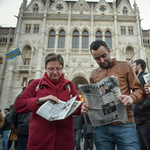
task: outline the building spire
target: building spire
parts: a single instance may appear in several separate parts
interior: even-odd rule
[[[26,9],[27,4],[27,0],[23,0],[23,4]]]
[[[113,0],[113,7],[114,11],[116,8],[116,4],[115,0]]]
[[[21,10],[25,10],[27,5],[27,0],[23,0],[23,1],[21,5],[20,10],[23,9]]]
[[[46,0],[46,8],[48,9],[50,5],[50,1],[48,0]]]
[[[134,0],[134,5],[133,3],[134,9],[135,12],[137,8],[136,0]]]

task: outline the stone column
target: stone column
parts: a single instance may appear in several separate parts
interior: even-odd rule
[[[42,26],[41,35],[40,45],[38,49],[37,61],[36,72],[35,79],[41,78],[42,76],[41,75],[42,71],[42,67],[43,61],[44,60],[43,57],[44,43],[45,36],[46,26],[46,22],[47,12],[46,14],[47,10],[45,10],[45,13],[44,13]]]
[[[1,69],[0,78],[0,95],[2,91],[2,85],[4,78],[5,71],[6,65],[6,57],[3,57],[3,64]],[[6,49],[5,53],[8,53],[9,51],[9,45],[10,41],[9,43],[10,40],[11,28],[8,36],[7,39]]]
[[[66,63],[66,67],[68,67],[69,61],[69,49],[70,49],[72,44],[70,44],[70,30],[71,16],[71,3],[69,7],[68,20],[68,26],[67,30],[68,28],[67,33],[66,39],[68,40],[65,40],[66,46],[66,60],[64,61],[66,61],[65,65]]]
[[[90,42],[89,45],[89,47],[91,43],[95,40],[94,37],[94,20],[93,9],[93,5],[92,3],[91,14],[91,29],[90,27],[91,31],[91,37],[90,35],[91,38],[89,42]],[[91,63],[91,67],[94,67],[94,62],[92,54],[90,57]],[[90,51],[90,48],[89,49]]]
[[[117,57],[120,61],[120,51],[118,47],[118,26],[117,21],[116,8],[116,3],[113,1],[114,17],[114,29],[115,35],[114,42],[114,46],[113,47],[115,48],[116,54],[116,59]]]

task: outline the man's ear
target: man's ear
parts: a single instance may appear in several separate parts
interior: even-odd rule
[[[141,64],[140,64],[137,65],[139,70],[141,68]]]
[[[111,50],[110,52],[110,48],[108,48],[108,51],[110,55]]]

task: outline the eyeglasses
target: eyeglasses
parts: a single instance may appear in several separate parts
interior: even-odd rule
[[[60,72],[62,71],[62,68],[55,68],[57,69],[51,68],[45,68],[50,72],[55,72],[53,71]]]

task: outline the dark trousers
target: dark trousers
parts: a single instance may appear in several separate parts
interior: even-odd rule
[[[17,138],[18,142],[17,150],[27,150],[27,148],[28,136],[17,134]]]
[[[141,150],[150,150],[150,123],[145,123],[141,124],[137,124],[136,127],[137,134],[140,145]]]
[[[76,150],[81,150],[80,143],[82,131],[82,129],[74,129],[74,144],[76,148]]]
[[[7,150],[9,150],[11,148],[12,144],[12,142],[14,142],[14,149],[16,150],[17,148],[17,144],[18,146],[17,141],[13,141],[8,140]]]

